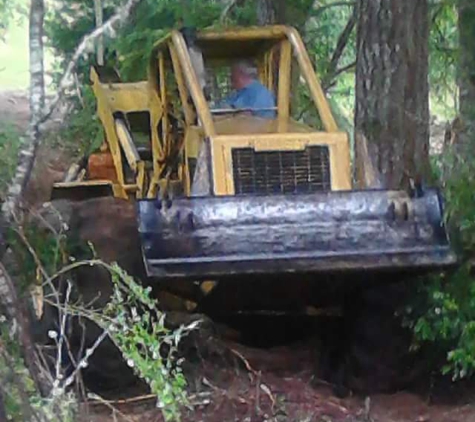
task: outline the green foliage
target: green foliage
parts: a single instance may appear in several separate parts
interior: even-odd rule
[[[4,197],[6,193],[6,189],[14,174],[16,168],[20,146],[22,141],[19,133],[17,129],[10,125],[0,123],[0,196]]]
[[[23,390],[28,394],[34,394],[34,385],[25,366],[23,361],[20,356],[20,351],[17,343],[12,340],[9,331],[12,328],[8,326],[6,317],[0,316],[0,339],[1,345],[0,352],[0,378],[2,381],[2,386],[6,387],[3,392],[7,417],[12,421],[22,421],[26,420],[25,409],[22,403],[22,396]],[[8,355],[5,350],[9,351]],[[6,395],[5,390],[8,392]]]
[[[452,241],[458,250],[462,265],[451,273],[433,276],[423,282],[418,294],[414,295],[414,302],[406,310],[406,322],[413,330],[415,334],[416,346],[429,343],[447,358],[442,370],[446,374],[450,373],[456,379],[472,376],[475,372],[475,275],[473,267],[473,252],[475,248],[475,197],[473,193],[475,188],[475,162],[472,157],[464,161],[460,159],[454,162],[452,158],[446,157],[444,164],[453,170],[445,182],[446,218],[452,234]]]
[[[57,395],[53,394],[47,397],[42,397],[36,388],[28,370],[21,356],[21,351],[14,337],[15,330],[6,318],[0,315],[0,376],[5,408],[8,420],[15,422],[21,422],[33,420],[39,420],[43,422],[76,422],[78,403],[73,393],[69,392],[63,392]]]
[[[338,103],[340,109],[348,119],[353,120],[354,96],[354,75],[355,67],[351,68],[337,77],[333,74],[331,74],[330,63],[335,51],[338,40],[353,12],[353,7],[349,5],[336,6],[330,7],[333,1],[322,2],[321,7],[316,9],[313,13],[314,17],[308,21],[307,25],[306,40],[310,52],[317,60],[316,67],[320,77],[329,88],[328,95],[334,103]],[[344,68],[356,62],[356,30],[353,30],[346,46],[338,63],[336,71]]]
[[[96,111],[97,103],[92,89],[89,85],[85,85],[81,88],[82,102],[76,101],[77,105],[74,110],[70,115],[66,124],[59,133],[54,135],[53,145],[56,143],[58,147],[66,148],[72,155],[81,157],[89,154],[100,147],[104,139],[104,130]]]
[[[118,266],[116,264],[110,269],[114,286],[114,291],[110,301],[97,321],[109,334],[122,353],[129,366],[133,368],[134,372],[148,384],[152,393],[157,396],[157,407],[160,408],[166,420],[179,421],[181,415],[180,408],[187,403],[186,388],[186,381],[181,369],[180,362],[176,356],[179,343],[182,337],[198,326],[198,322],[172,330],[165,326],[166,315],[158,310],[158,302],[150,297],[151,288],[145,288],[137,283]]]
[[[13,24],[20,25],[25,18],[27,14],[27,0],[0,0],[0,41],[2,41],[5,33],[9,28]]]
[[[457,24],[457,0],[446,0],[441,2],[437,1],[430,2],[431,7],[430,12],[429,60],[429,79],[431,90],[431,105],[434,112],[448,118],[453,118],[456,109],[458,105],[458,92],[456,83],[458,68],[458,59],[459,53],[458,48],[459,42]]]
[[[61,221],[58,212],[50,205],[45,205],[43,210],[56,215],[54,226],[49,223],[44,224],[46,212],[41,216],[37,214],[32,214],[19,225],[15,224],[11,225],[6,233],[7,241],[15,257],[14,262],[7,262],[9,274],[16,282],[21,294],[27,291],[34,284],[40,285],[45,282],[45,275],[56,274],[62,267],[68,263],[68,252],[74,248],[73,239],[66,236],[66,227]]]
[[[158,304],[150,295],[150,290],[137,283],[117,265],[110,266],[97,260],[76,262],[68,257],[67,251],[78,251],[75,239],[67,239],[63,232],[41,230],[28,225],[25,231],[18,230],[21,240],[10,241],[17,257],[22,261],[21,274],[15,274],[25,278],[27,286],[38,280],[38,274],[53,274],[47,280],[40,278],[51,291],[50,281],[79,267],[97,265],[105,267],[112,274],[113,292],[109,302],[102,311],[92,310],[82,305],[54,302],[55,294],[49,294],[47,302],[72,315],[85,317],[97,323],[104,331],[103,336],[109,336],[121,352],[128,365],[150,386],[151,392],[157,396],[157,404],[166,420],[175,421],[180,420],[182,406],[188,404],[186,392],[186,381],[181,369],[181,360],[177,359],[178,346],[183,337],[198,326],[199,321],[173,330],[165,326],[165,315],[158,310]],[[6,318],[0,316],[0,326],[5,334],[4,339],[0,339],[0,378],[3,384],[8,386],[7,405],[13,421],[27,420],[25,412],[37,411],[45,422],[54,421],[73,422],[77,413],[77,401],[73,392],[68,389],[81,369],[88,365],[88,360],[97,346],[87,349],[77,365],[77,372],[67,376],[63,374],[52,380],[52,389],[48,397],[41,397],[35,389],[28,372],[20,357],[20,352],[14,338],[14,333]],[[53,339],[58,350],[62,347],[59,339],[65,334],[54,331],[48,331],[48,336]],[[99,337],[96,341],[98,346],[104,337]],[[74,262],[68,266],[64,265],[70,261]],[[94,256],[94,251],[88,250]],[[40,265],[42,270],[38,271]]]
[[[457,227],[457,235],[456,239],[459,247],[463,248],[464,255],[473,256],[473,251],[475,251],[475,197],[474,193],[475,185],[475,158],[469,155],[463,159],[460,158],[455,160],[453,157],[448,156],[444,159],[450,161],[450,166],[454,169],[453,173],[445,183],[445,192],[447,215],[448,220]]]
[[[221,5],[213,0],[204,1],[192,0],[173,1],[169,0],[143,0],[136,9],[133,17],[121,30],[117,38],[107,41],[107,64],[118,67],[124,80],[131,81],[144,79],[146,75],[148,59],[152,47],[169,29],[177,26],[179,22],[200,27],[209,26],[219,18],[221,11]],[[64,67],[81,38],[94,28],[94,16],[91,0],[65,0],[61,6],[51,11],[46,20],[46,30],[50,45],[62,59],[60,68]],[[78,67],[80,75],[86,80],[89,65],[95,61],[95,57],[91,56],[81,61]],[[104,9],[104,19],[110,17],[114,11],[114,4],[106,1]]]

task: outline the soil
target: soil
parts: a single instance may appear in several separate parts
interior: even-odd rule
[[[424,393],[404,391],[391,395],[376,395],[369,397],[350,396],[345,398],[336,397],[331,386],[315,378],[315,353],[312,343],[307,341],[268,348],[254,348],[227,341],[223,346],[229,357],[212,356],[187,363],[186,372],[193,406],[193,411],[185,411],[183,421],[208,422],[241,421],[258,422],[262,421],[319,422],[327,421],[340,422],[475,422],[475,389],[470,386],[455,387],[450,383],[444,384],[436,390],[423,389]],[[121,400],[95,401],[81,406],[87,416],[84,420],[97,422],[118,421],[134,421],[149,422],[162,420],[160,412],[155,408],[153,399],[144,397],[145,391],[120,391]],[[63,154],[43,148],[40,152],[30,190],[31,202],[38,204],[46,200],[53,181],[58,179],[67,166]],[[25,92],[5,91],[0,93],[0,120],[12,123],[22,130],[28,126],[28,102]]]
[[[234,421],[262,422],[266,421],[319,422],[475,422],[475,403],[473,395],[459,398],[456,404],[445,403],[444,397],[431,398],[427,395],[405,392],[389,395],[376,395],[369,397],[351,396],[343,399],[335,397],[331,387],[313,378],[314,358],[311,345],[304,343],[269,349],[251,349],[238,344],[228,343],[236,358],[234,364],[225,365],[215,360],[205,360],[194,366],[194,376],[188,376],[194,402],[200,402],[192,412],[184,412],[184,422],[211,422]],[[160,412],[154,408],[154,401],[145,397],[131,400],[111,401],[107,405],[96,403],[89,404],[90,420],[95,421],[162,421]]]

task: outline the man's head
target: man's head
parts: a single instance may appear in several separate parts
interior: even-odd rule
[[[257,79],[258,73],[256,68],[251,61],[243,60],[239,60],[232,65],[231,72],[231,79],[232,87],[237,90],[241,89],[245,87],[250,83]]]

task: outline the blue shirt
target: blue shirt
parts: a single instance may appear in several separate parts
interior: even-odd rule
[[[219,107],[226,108],[226,107],[240,109],[269,109],[275,107],[275,99],[273,94],[263,85],[259,81],[254,81],[245,87],[231,94],[219,104]],[[275,110],[261,110],[259,111],[251,111],[253,115],[265,118],[275,118],[276,114]]]

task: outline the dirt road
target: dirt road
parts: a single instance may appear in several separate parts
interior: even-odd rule
[[[6,124],[10,124],[22,131],[27,129],[29,116],[29,107],[28,94],[26,91],[14,90],[7,90],[3,91],[0,91],[0,123]]]

